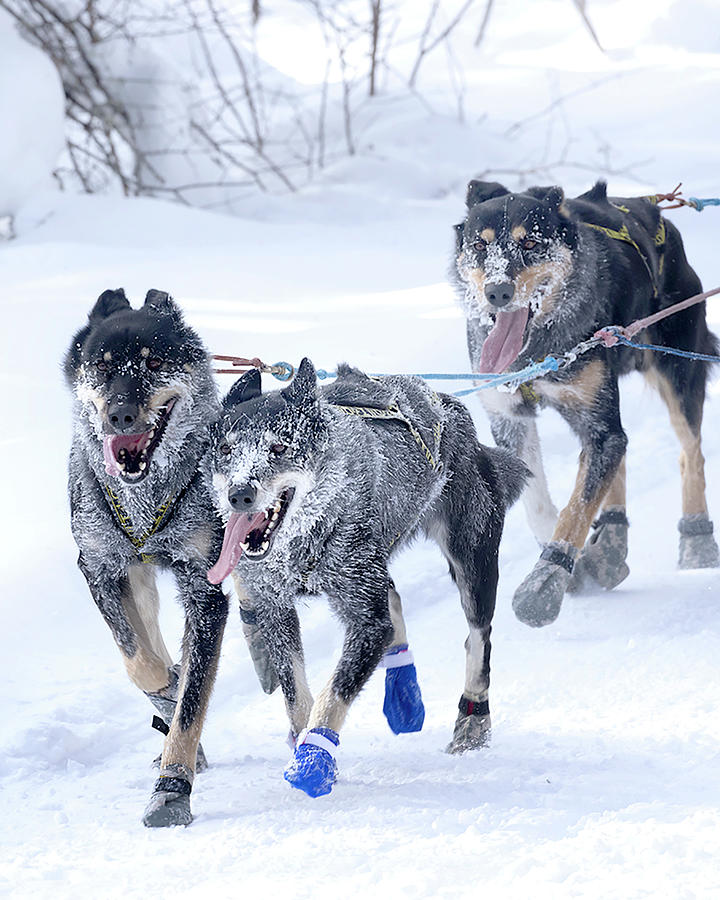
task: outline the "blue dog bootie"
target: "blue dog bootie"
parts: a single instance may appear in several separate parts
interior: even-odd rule
[[[383,710],[391,730],[396,734],[421,731],[424,722],[425,712],[412,654],[406,643],[393,647],[384,654],[380,664],[386,668],[385,691]]]
[[[284,772],[284,778],[295,788],[302,790],[311,797],[318,797],[329,793],[337,779],[337,765],[335,759],[335,752],[339,744],[339,735],[330,728],[317,727],[302,732],[298,737],[293,757]]]

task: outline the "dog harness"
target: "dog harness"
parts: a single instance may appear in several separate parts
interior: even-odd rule
[[[438,457],[439,449],[443,431],[443,426],[441,422],[437,422],[432,425],[434,440],[433,451],[428,447],[419,431],[412,421],[403,414],[396,402],[392,402],[389,406],[384,408],[347,405],[333,403],[332,406],[343,411],[347,414],[362,418],[380,420],[394,420],[402,422],[408,429],[410,433],[422,451],[428,463],[435,472],[440,472],[443,468],[443,463]]]
[[[136,535],[132,520],[129,514],[122,505],[118,496],[107,483],[105,489],[110,505],[121,528],[138,552],[139,562],[151,564],[155,561],[154,556],[142,552],[142,548],[150,537],[156,533],[166,522],[176,499],[178,495],[172,495],[162,504],[157,508],[155,516],[149,528],[141,534]]]
[[[599,231],[612,239],[622,241],[633,246],[643,263],[648,273],[653,289],[653,296],[657,297],[659,293],[657,282],[650,263],[637,242],[631,237],[627,224],[623,223],[620,230],[615,229],[588,222],[581,222],[585,226]],[[660,217],[658,228],[654,237],[654,244],[659,248],[658,267],[658,274],[662,274],[664,265],[664,249],[666,237],[665,221]],[[629,208],[621,204],[610,204],[624,214],[630,214]],[[648,201],[652,203],[652,198],[648,197]]]

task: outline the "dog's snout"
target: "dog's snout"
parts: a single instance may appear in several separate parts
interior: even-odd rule
[[[139,414],[139,408],[137,404],[121,400],[118,400],[108,406],[108,419],[110,424],[116,433],[121,434],[126,434],[134,432]]]
[[[509,282],[498,284],[487,284],[484,289],[485,296],[489,303],[497,307],[501,307],[507,305],[513,298],[515,290],[514,284]]]
[[[231,487],[228,493],[228,499],[230,504],[235,512],[240,512],[247,511],[250,506],[254,503],[257,493],[256,488],[249,484],[239,487]]]

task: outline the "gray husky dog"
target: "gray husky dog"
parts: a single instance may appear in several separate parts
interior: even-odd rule
[[[75,336],[65,358],[65,375],[74,395],[73,438],[69,464],[69,487],[72,531],[80,551],[78,563],[97,606],[111,630],[131,680],[146,693],[159,714],[153,725],[166,734],[158,779],[143,820],[148,827],[190,823],[191,817],[189,797],[196,765],[202,769],[205,763],[199,739],[217,664],[229,603],[220,588],[207,582],[206,571],[210,560],[218,557],[223,529],[198,466],[210,443],[210,424],[217,419],[220,407],[207,353],[196,333],[183,322],[180,309],[165,292],[150,290],[140,310],[133,310],[122,290],[107,290],[97,299],[86,324]],[[174,574],[186,615],[181,666],[174,665],[159,629],[155,569],[168,569]]]
[[[222,552],[207,576],[215,584],[237,570],[250,598],[284,694],[296,750],[284,778],[313,797],[329,792],[336,778],[335,751],[347,709],[383,657],[390,673],[404,667],[397,658],[408,652],[400,606],[388,574],[388,559],[415,535],[422,532],[437,542],[448,560],[469,626],[465,685],[449,752],[460,752],[484,745],[490,728],[488,696],[491,622],[494,610],[498,575],[498,550],[506,507],[519,495],[529,471],[508,453],[479,445],[469,412],[454,398],[433,392],[418,378],[402,376],[372,378],[343,364],[335,383],[318,390],[312,362],[304,359],[293,382],[285,389],[262,395],[257,370],[242,377],[228,393],[207,461],[220,512],[226,523]],[[296,605],[299,599],[324,592],[345,629],[343,652],[329,681],[314,703],[306,679]],[[419,697],[406,683],[390,698],[386,679],[386,715],[394,731],[417,730],[417,723],[405,727],[416,711]]]

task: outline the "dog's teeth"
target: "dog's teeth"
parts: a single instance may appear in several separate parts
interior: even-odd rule
[[[262,551],[266,551],[268,549],[269,545],[269,541],[264,541],[261,546]]]
[[[140,461],[139,466],[140,470],[142,471],[146,469],[147,467],[147,463],[144,461]]]
[[[152,440],[155,434],[155,430],[153,427],[148,433],[148,437]]]

